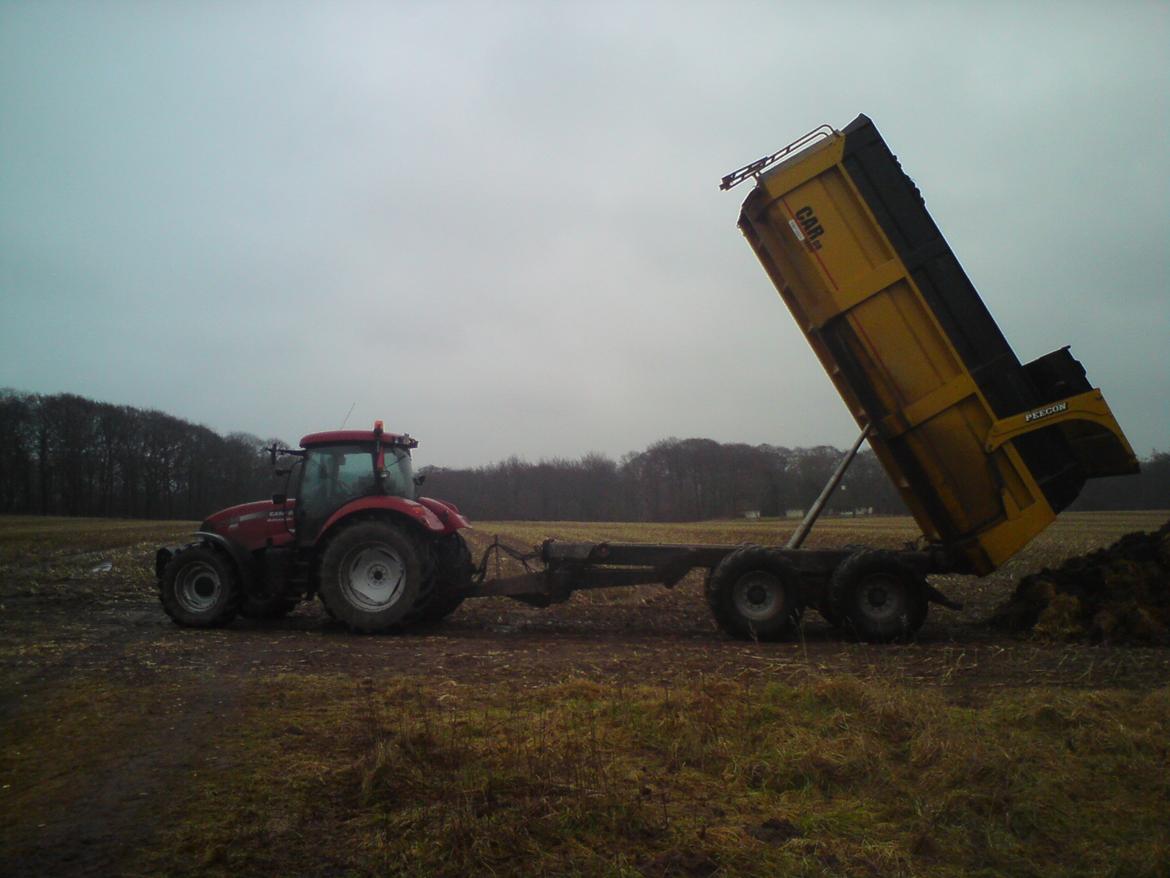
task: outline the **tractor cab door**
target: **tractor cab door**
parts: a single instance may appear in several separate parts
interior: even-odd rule
[[[351,500],[377,492],[372,445],[343,444],[313,447],[307,450],[303,465],[295,510],[297,541],[299,545],[313,545],[322,526],[335,511]]]

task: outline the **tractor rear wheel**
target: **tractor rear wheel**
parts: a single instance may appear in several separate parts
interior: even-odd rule
[[[908,641],[916,634],[926,618],[928,606],[924,579],[905,565],[893,552],[874,550],[856,552],[844,560],[833,573],[830,588],[831,607],[840,614],[842,627],[862,640],[872,642]]]
[[[195,545],[180,551],[167,563],[160,581],[160,600],[167,615],[177,624],[189,627],[220,627],[231,622],[239,611],[240,593],[238,578],[231,562],[223,553],[206,545]]]
[[[388,630],[401,622],[414,607],[421,583],[421,564],[413,542],[394,525],[380,521],[362,521],[346,527],[331,540],[322,557],[319,590],[321,598],[330,614],[354,631],[370,633]]]
[[[424,624],[437,622],[447,617],[461,605],[475,568],[470,551],[463,537],[458,534],[451,534],[433,543],[433,551],[435,562],[432,577],[432,591],[427,602],[417,620]]]
[[[407,627],[427,622],[426,612],[434,597],[436,584],[435,571],[436,567],[435,556],[427,539],[417,534],[406,534],[411,540],[420,563],[419,587],[410,609],[401,621],[402,625]]]
[[[768,549],[758,546],[744,546],[727,555],[713,571],[706,584],[706,598],[717,624],[727,633],[737,638],[767,641],[783,639],[791,634],[801,615],[799,574],[783,557]]]

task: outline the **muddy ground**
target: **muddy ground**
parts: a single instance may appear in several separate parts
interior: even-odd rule
[[[178,629],[164,616],[154,595],[149,561],[153,545],[180,539],[187,525],[0,518],[0,736],[3,740],[0,847],[0,873],[101,875],[129,871],[174,813],[170,803],[193,776],[222,769],[217,742],[258,686],[278,689],[290,674],[338,675],[377,687],[404,676],[433,678],[437,692],[450,683],[533,689],[575,678],[682,687],[701,677],[798,682],[823,673],[852,675],[878,685],[889,683],[942,690],[953,703],[975,705],[1004,687],[1153,690],[1170,680],[1170,650],[1041,642],[981,625],[1021,575],[1092,547],[1107,545],[1125,531],[1157,527],[1167,513],[1066,516],[999,574],[984,580],[942,578],[935,585],[967,606],[959,613],[935,607],[915,644],[874,647],[845,641],[809,610],[800,636],[790,643],[764,644],[729,641],[708,617],[697,575],[670,590],[658,586],[576,596],[565,605],[542,611],[500,598],[468,602],[444,624],[426,632],[356,637],[329,620],[316,604],[304,605],[285,621],[260,623],[241,620],[220,631]],[[78,758],[38,751],[38,728],[54,740],[73,735]],[[889,519],[875,542],[893,545],[913,531],[910,521]],[[855,527],[846,521],[821,531],[826,542],[857,542]],[[90,712],[118,734],[100,741],[87,735],[83,718]],[[711,537],[712,525],[692,534],[640,529],[632,538]],[[151,702],[123,705],[115,693],[149,691]],[[530,536],[534,525],[512,527],[516,543]],[[579,539],[582,525],[572,525],[565,535]],[[723,541],[738,542],[732,522]]]

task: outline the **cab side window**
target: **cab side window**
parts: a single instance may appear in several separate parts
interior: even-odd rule
[[[375,485],[375,479],[371,452],[367,450],[362,452],[349,452],[341,456],[338,462],[337,477],[340,494],[347,499],[373,493]]]
[[[304,461],[304,469],[299,490],[298,507],[303,515],[309,518],[322,517],[351,499],[374,493],[376,484],[373,468],[372,448],[357,446],[334,446],[310,449]]]

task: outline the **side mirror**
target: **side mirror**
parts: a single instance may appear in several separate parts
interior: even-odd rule
[[[283,505],[287,502],[287,498],[285,494],[281,493],[276,493],[272,495],[272,501],[274,505]]]

